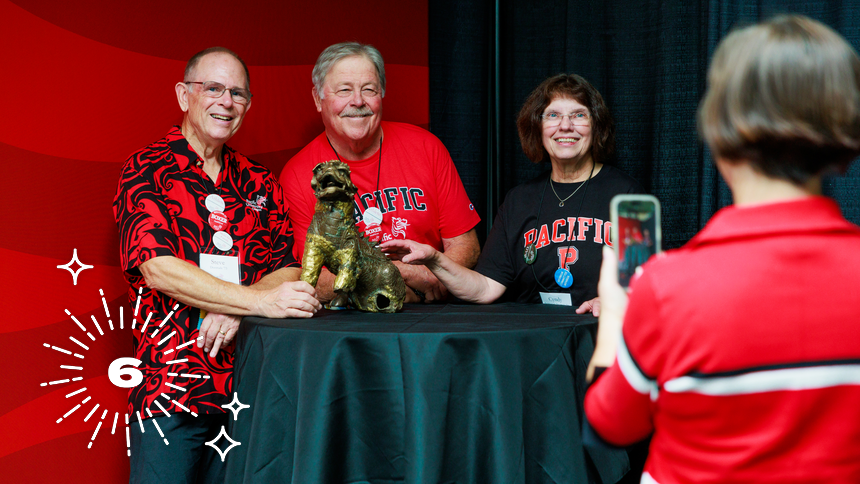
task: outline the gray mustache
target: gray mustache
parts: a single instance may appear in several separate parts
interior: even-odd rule
[[[367,105],[359,107],[349,108],[340,113],[340,117],[363,117],[372,116],[374,113]]]

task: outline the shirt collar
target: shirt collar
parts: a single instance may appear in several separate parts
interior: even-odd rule
[[[821,196],[812,196],[803,199],[743,207],[731,206],[721,209],[714,215],[701,232],[689,241],[688,246],[695,246],[732,239],[795,233],[826,232],[860,232],[860,228],[843,219],[839,206],[831,199]]]
[[[190,145],[182,133],[179,125],[174,125],[169,131],[165,137],[169,146],[180,169],[185,170],[192,166],[196,166],[198,161],[202,161],[198,155]],[[222,158],[224,163],[224,167],[231,167],[235,165],[235,158],[233,150],[225,144],[222,150]]]

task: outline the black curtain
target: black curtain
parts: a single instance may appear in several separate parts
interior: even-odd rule
[[[711,153],[698,139],[694,115],[705,89],[706,69],[717,44],[734,26],[753,23],[779,13],[799,13],[821,21],[841,33],[857,50],[860,45],[860,3],[834,0],[808,1],[765,0],[757,1],[558,1],[554,2],[467,0],[430,1],[430,128],[449,148],[469,194],[485,222],[478,228],[482,240],[506,191],[549,167],[533,165],[522,153],[515,127],[516,116],[525,97],[546,77],[562,72],[581,74],[604,95],[616,121],[616,165],[639,180],[662,203],[664,248],[679,247],[700,230],[716,210],[731,203],[730,193],[711,162]],[[848,220],[860,225],[860,166],[854,162],[847,176],[826,178],[823,191],[838,201]]]

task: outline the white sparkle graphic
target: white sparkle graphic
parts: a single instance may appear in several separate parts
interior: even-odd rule
[[[238,396],[236,392],[234,392],[234,396],[232,401],[228,404],[223,405],[220,407],[228,409],[233,413],[234,417],[234,421],[236,421],[238,417],[239,410],[246,408],[250,408],[250,405],[243,404],[238,400]]]
[[[62,265],[55,266],[59,269],[63,269],[68,271],[72,274],[73,278],[73,285],[76,285],[78,276],[83,270],[93,268],[92,265],[83,264],[78,258],[76,247],[73,251],[73,256],[69,263]],[[71,267],[76,264],[78,265],[78,269],[74,270]]]
[[[217,437],[210,441],[206,442],[206,445],[212,447],[218,452],[221,457],[222,462],[224,461],[227,454],[233,447],[240,446],[241,443],[233,440],[227,433],[223,425]],[[226,449],[222,451],[215,443],[223,437],[231,443]]]

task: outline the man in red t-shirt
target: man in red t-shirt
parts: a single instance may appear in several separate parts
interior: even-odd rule
[[[224,482],[224,460],[206,442],[215,439],[226,424],[225,405],[232,400],[233,353],[228,346],[236,334],[242,315],[276,317],[310,317],[321,307],[310,284],[297,280],[301,271],[292,255],[292,233],[281,188],[267,169],[224,145],[239,128],[251,102],[247,68],[234,52],[216,47],[199,52],[187,64],[184,81],[175,85],[179,105],[185,113],[182,124],[171,129],[164,138],[132,154],[123,166],[113,207],[119,231],[121,263],[129,286],[129,301],[135,309],[134,345],[143,381],[129,390],[129,407],[131,452],[130,483]]]
[[[382,101],[385,91],[384,64],[380,53],[373,46],[350,42],[332,45],[322,52],[313,70],[313,97],[326,129],[287,163],[279,178],[291,210],[290,216],[296,236],[293,254],[301,262],[308,227],[313,216],[316,200],[311,188],[312,170],[319,163],[338,159],[350,165],[352,181],[358,189],[355,199],[355,211],[358,230],[373,240],[382,242],[394,238],[406,238],[431,245],[462,265],[470,268],[475,265],[480,249],[474,228],[480,219],[469,200],[449,153],[441,142],[429,132],[413,125],[382,121]],[[425,266],[413,266],[395,262],[409,287],[406,302],[433,301],[443,298],[448,291]],[[317,286],[318,296],[323,300],[332,300],[333,275],[324,269]]]

